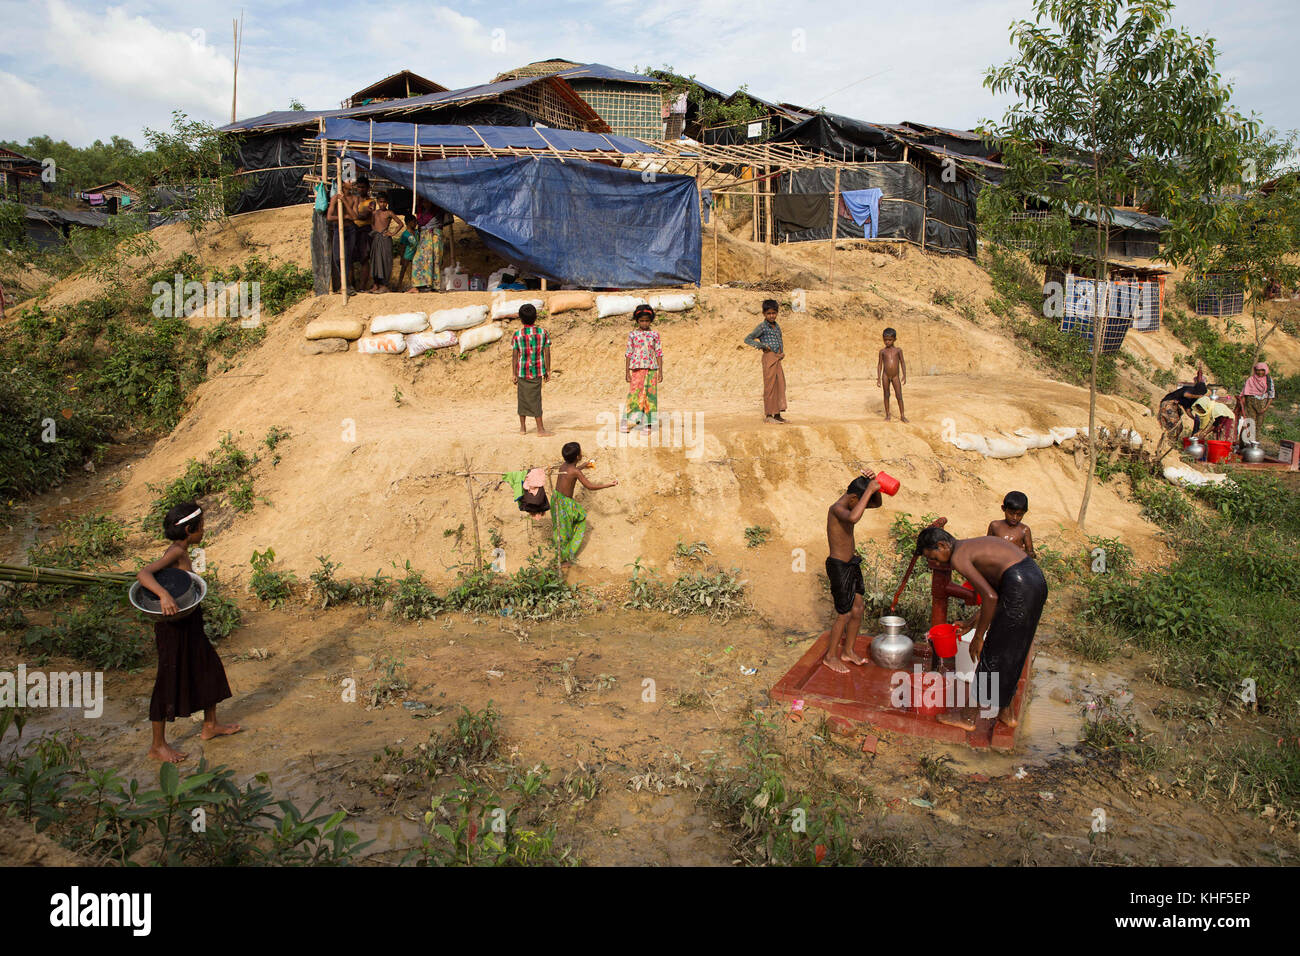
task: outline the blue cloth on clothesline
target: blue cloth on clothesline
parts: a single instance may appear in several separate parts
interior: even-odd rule
[[[847,209],[855,224],[864,227],[864,237],[869,238],[876,238],[878,232],[879,206],[883,193],[880,188],[868,188],[870,189],[843,191],[841,195]],[[869,226],[863,225],[869,222]]]

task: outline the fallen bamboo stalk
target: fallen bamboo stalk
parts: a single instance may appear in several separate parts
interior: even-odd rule
[[[0,581],[8,581],[22,583],[70,584],[79,583],[103,583],[126,584],[136,581],[136,575],[128,572],[90,572],[22,565],[0,564]]]

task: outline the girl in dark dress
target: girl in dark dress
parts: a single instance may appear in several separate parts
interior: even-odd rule
[[[221,724],[217,723],[216,704],[232,696],[221,661],[204,632],[202,608],[198,607],[187,616],[178,620],[155,621],[155,633],[158,655],[158,671],[150,705],[152,740],[149,756],[162,761],[179,762],[188,756],[170,746],[165,739],[165,723],[203,709],[204,719],[200,736],[205,740],[238,732],[239,724]],[[179,610],[172,596],[154,577],[157,572],[173,567],[190,572],[189,547],[200,543],[204,532],[202,511],[194,502],[185,502],[171,509],[164,518],[164,534],[171,543],[162,557],[140,569],[137,576],[141,585],[158,597],[164,614],[175,615]]]

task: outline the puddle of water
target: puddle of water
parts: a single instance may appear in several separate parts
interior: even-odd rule
[[[1010,773],[1027,764],[1041,765],[1058,758],[1080,760],[1072,750],[1081,739],[1088,703],[1108,695],[1116,698],[1127,691],[1127,678],[1092,665],[1067,661],[1040,651],[1034,656],[1030,701],[1022,721],[1015,748],[1012,752],[961,750],[954,752],[954,765],[970,772],[979,772],[992,776]]]

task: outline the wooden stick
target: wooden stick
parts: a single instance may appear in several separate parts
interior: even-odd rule
[[[840,170],[836,167],[834,182],[834,194],[832,198],[832,234],[831,239],[829,284],[832,292],[834,288],[835,266],[835,248],[838,225],[838,207],[840,191]]]
[[[472,485],[472,481],[467,473],[465,480],[471,507],[471,513],[475,543],[476,553],[476,569],[481,569],[482,565],[482,555],[480,537],[477,516],[477,507]],[[468,461],[466,461],[466,467],[468,471]]]
[[[772,204],[771,191],[765,192],[765,214],[766,228],[764,254],[764,277],[766,278],[769,273],[769,265],[770,247],[772,240],[773,229],[772,214]],[[769,176],[771,169],[770,166],[765,169]]]
[[[751,241],[758,242],[758,198],[757,167],[751,167],[752,209],[752,236]]]
[[[337,206],[339,243],[340,275],[340,282],[344,305],[347,303],[350,278],[347,271],[347,259],[345,245],[344,223],[345,209],[342,174],[342,154],[341,150],[337,162],[338,184],[338,202]]]
[[[715,285],[720,285],[719,274],[719,241],[720,221],[718,217],[718,210],[715,202],[713,213],[714,221],[714,261]]]
[[[416,214],[417,195],[416,190],[418,182],[418,168],[417,164],[418,150],[418,143],[419,125],[415,124],[414,137],[413,141],[415,145],[412,158],[413,169],[412,202],[412,215]]]

